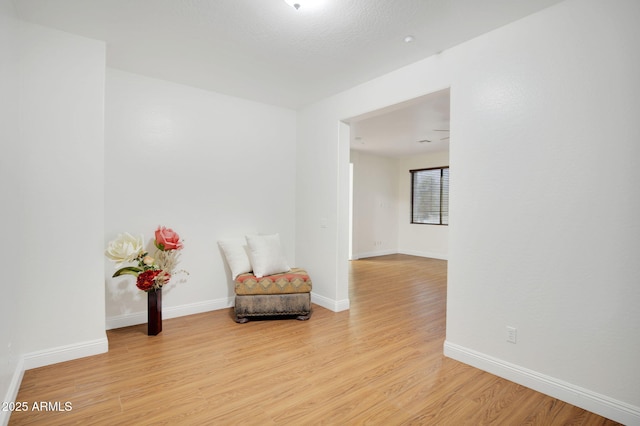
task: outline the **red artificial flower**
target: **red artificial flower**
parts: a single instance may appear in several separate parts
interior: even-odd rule
[[[147,291],[153,288],[155,284],[155,281],[158,275],[164,271],[158,270],[148,270],[139,274],[137,278],[136,285],[140,290]],[[170,278],[170,274],[165,273],[164,282],[160,285],[166,284]]]

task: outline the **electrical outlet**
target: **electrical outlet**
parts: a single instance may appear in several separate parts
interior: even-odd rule
[[[517,329],[514,327],[507,326],[506,328],[507,334],[507,342],[515,344],[517,341]]]

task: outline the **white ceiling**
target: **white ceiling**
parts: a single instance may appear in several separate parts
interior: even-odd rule
[[[296,10],[281,0],[13,0],[22,19],[107,42],[107,66],[271,104],[296,108],[339,92],[458,44],[556,3],[561,0],[311,0],[313,4]],[[407,34],[416,37],[412,44],[402,41]]]
[[[450,90],[446,89],[354,118],[349,120],[350,130],[351,148],[358,151],[364,151],[377,155],[397,158],[449,150]]]
[[[269,104],[295,109],[344,90],[429,56],[557,3],[562,0],[308,0],[313,3],[296,10],[281,0],[13,0],[21,19],[107,42],[107,66]],[[393,145],[408,152],[407,144],[423,139],[438,140],[440,135],[428,132],[430,128],[448,128],[448,116],[443,116],[442,99],[425,99],[428,104],[409,103],[410,110],[400,113],[395,106],[393,117],[373,113],[378,118],[354,119],[351,124],[361,132],[357,148],[385,154],[382,135],[394,129],[403,135],[393,138]],[[422,149],[435,149],[438,143],[424,144]],[[408,34],[415,38],[410,44],[403,41]],[[409,123],[411,116],[421,123]],[[417,131],[409,135],[409,127]]]

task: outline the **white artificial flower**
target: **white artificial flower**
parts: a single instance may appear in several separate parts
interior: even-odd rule
[[[134,237],[128,233],[119,234],[117,238],[109,243],[105,253],[108,258],[119,263],[130,262],[134,261],[143,251],[143,237],[141,236],[138,238]]]

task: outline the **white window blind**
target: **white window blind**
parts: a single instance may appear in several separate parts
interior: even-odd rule
[[[449,225],[449,167],[427,169],[411,170],[412,182],[412,196],[411,223],[422,224],[428,224]]]

